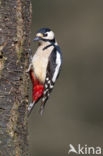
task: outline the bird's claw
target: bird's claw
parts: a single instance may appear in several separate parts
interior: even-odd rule
[[[31,63],[26,71],[26,73],[30,72],[30,70],[32,65]]]

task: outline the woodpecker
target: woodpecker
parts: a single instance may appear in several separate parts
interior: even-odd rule
[[[36,36],[33,41],[38,41],[38,47],[35,53],[31,59],[31,61],[28,69],[27,72],[29,72],[31,80],[33,85],[32,96],[32,103],[29,104],[28,109],[28,115],[30,114],[35,104],[41,99],[40,114],[42,115],[45,105],[46,101],[47,101],[50,94],[53,89],[55,83],[57,78],[58,78],[61,68],[62,60],[62,53],[58,44],[56,41],[54,33],[51,29],[47,28],[43,28],[38,31],[37,30]]]

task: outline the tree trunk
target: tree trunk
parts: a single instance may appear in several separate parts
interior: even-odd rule
[[[27,156],[28,154],[28,150],[27,129],[27,114],[26,109],[27,111],[28,97],[28,74],[25,72],[28,66],[28,54],[30,46],[30,35],[31,13],[31,7],[30,0],[0,0],[0,156]]]

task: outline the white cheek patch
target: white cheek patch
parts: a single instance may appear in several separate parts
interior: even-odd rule
[[[50,31],[51,32],[47,32],[47,36],[42,38],[46,39],[49,39],[50,40],[54,39],[54,32]]]

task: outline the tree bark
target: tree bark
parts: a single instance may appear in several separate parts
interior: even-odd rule
[[[30,35],[31,13],[31,7],[30,0],[0,0],[0,156],[27,156],[28,154],[28,149],[27,128],[27,115],[28,93],[28,74],[25,72],[28,66],[28,54],[30,46]]]

